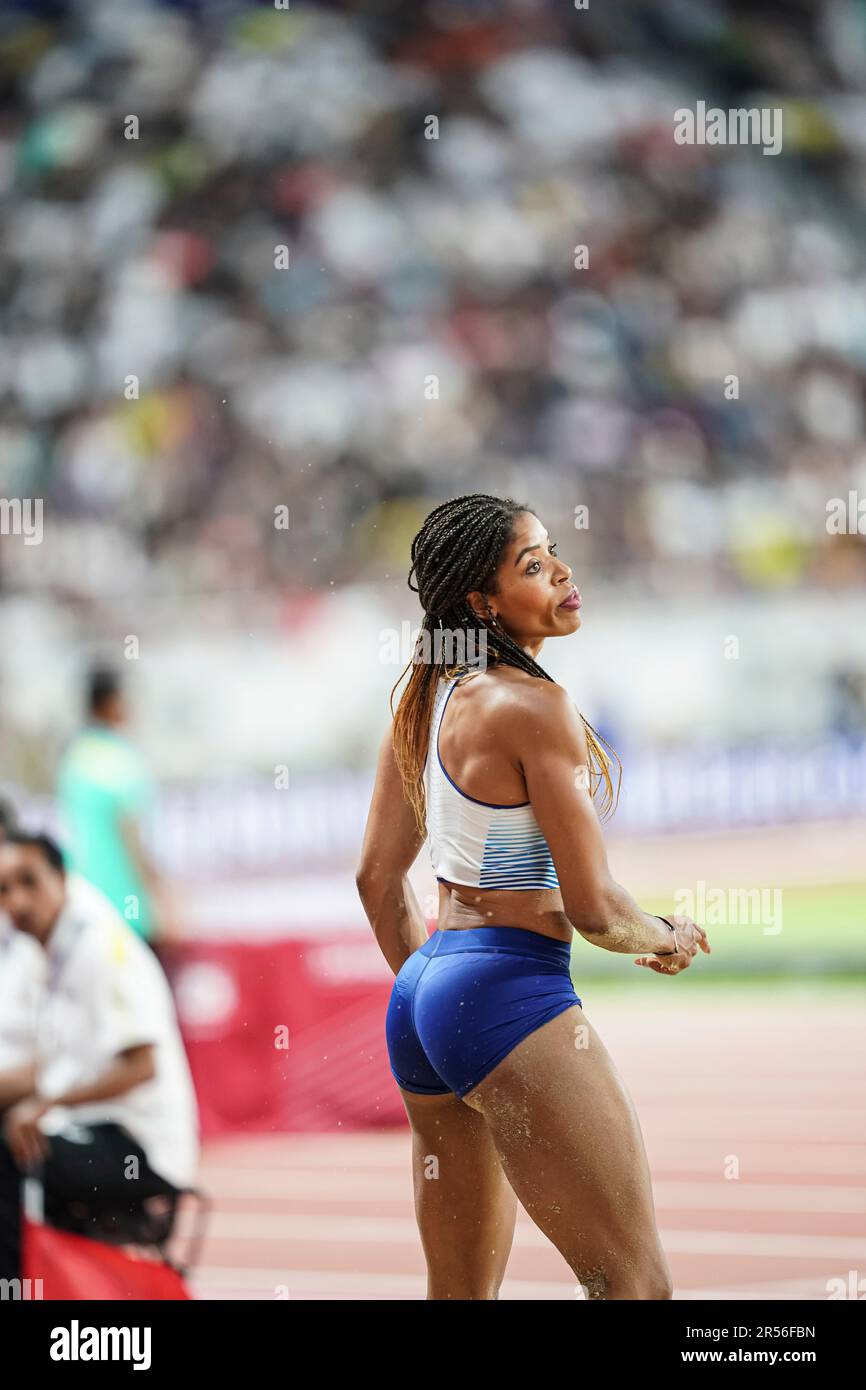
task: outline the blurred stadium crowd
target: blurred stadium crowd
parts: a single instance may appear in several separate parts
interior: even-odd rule
[[[826,500],[865,488],[866,270],[863,251],[866,216],[866,6],[859,0],[786,4],[619,0],[585,10],[539,1],[342,4],[110,3],[6,4],[0,25],[3,354],[2,495],[45,498],[45,544],[5,546],[0,580],[8,592],[49,590],[87,613],[110,615],[114,595],[301,590],[384,577],[428,506],[453,491],[513,489],[540,507],[554,535],[588,505],[578,562],[613,584],[630,581],[661,593],[687,580],[695,588],[859,585],[866,576],[866,536],[826,534]],[[673,110],[700,98],[720,106],[782,106],[784,152],[674,144]],[[277,505],[290,507],[289,536],[272,523]],[[739,400],[724,398],[727,374],[739,376]],[[588,246],[589,267],[574,269],[575,245]],[[123,395],[130,374],[140,381],[139,400]],[[289,268],[275,268],[277,247],[288,247]],[[435,374],[439,399],[424,395]]]

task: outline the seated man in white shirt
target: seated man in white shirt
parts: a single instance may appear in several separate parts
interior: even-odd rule
[[[53,1199],[73,1200],[76,1196],[114,1208],[134,1209],[143,1198],[193,1183],[198,1155],[198,1118],[192,1082],[169,987],[155,955],[102,896],[85,885],[67,882],[61,851],[50,837],[17,831],[0,844],[0,913],[5,912],[15,929],[36,942],[44,954],[44,972],[39,983],[32,1062],[0,1072],[0,1106],[5,1106],[0,1137],[0,1278],[20,1278],[20,1224],[22,1175],[31,1169],[40,1173],[48,1209]]]
[[[30,1092],[33,1084],[32,1069],[35,1058],[36,1023],[40,990],[45,978],[47,965],[45,951],[35,938],[14,928],[6,913],[0,909],[0,1114],[12,1103]],[[110,902],[100,890],[77,873],[67,873],[67,897],[77,907],[95,915],[111,908]],[[18,828],[14,812],[8,803],[0,801],[0,844]]]
[[[22,1089],[30,1080],[34,1057],[35,1027],[39,986],[44,972],[43,954],[37,943],[14,929],[9,921],[0,916],[0,1114],[22,1094]]]
[[[31,1071],[34,1058],[36,1005],[40,983],[44,972],[44,952],[36,941],[23,933],[15,930],[5,913],[0,909],[0,1114],[23,1093],[21,1088],[31,1084]],[[14,811],[9,803],[0,800],[0,844],[18,827]]]

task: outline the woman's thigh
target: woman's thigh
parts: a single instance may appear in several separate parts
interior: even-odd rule
[[[560,1251],[591,1298],[670,1298],[670,1273],[657,1232],[648,1161],[635,1108],[602,1041],[578,1004],[528,1034],[483,1080],[464,1096],[464,1103],[483,1115],[511,1186],[529,1215]]]
[[[513,1241],[516,1212],[516,1197],[505,1176],[499,1156],[484,1118],[451,1093],[440,1096],[419,1095],[400,1089],[412,1129],[413,1154],[412,1159],[415,1209],[428,1269],[428,1298],[496,1299]]]

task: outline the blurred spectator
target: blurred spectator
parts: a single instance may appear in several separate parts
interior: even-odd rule
[[[28,1061],[0,1072],[0,1105],[4,1110],[0,1155],[0,1279],[20,1278],[20,1215],[22,1174],[33,1170],[41,1176],[47,1211],[53,1202],[86,1198],[88,1204],[133,1208],[142,1198],[193,1182],[198,1150],[196,1098],[168,986],[156,958],[102,897],[67,884],[61,851],[49,837],[12,831],[0,848],[0,905],[8,914],[14,929],[34,942],[44,957],[44,971],[38,983],[38,1008]]]
[[[862,739],[866,730],[866,676],[863,672],[843,667],[836,670],[833,674],[832,690],[833,696],[829,725],[834,731],[857,742]]]
[[[140,755],[122,732],[127,720],[127,705],[118,674],[102,668],[92,671],[87,692],[88,723],[64,752],[58,774],[58,799],[70,842],[70,865],[103,892],[116,909],[144,939],[166,944],[176,941],[182,933],[166,886],[145,847],[141,823],[153,803],[154,790]]]
[[[856,0],[794,6],[781,26],[775,5],[728,0],[705,4],[619,0],[615,25],[600,4],[580,12],[558,5],[378,7],[375,21],[352,5],[272,7],[236,1],[200,7],[143,1],[132,23],[116,24],[109,7],[59,3],[42,19],[13,7],[0,36],[6,103],[0,195],[9,207],[0,270],[6,293],[2,493],[46,497],[45,544],[5,547],[6,587],[75,599],[83,612],[116,611],[134,594],[302,589],[381,575],[381,507],[407,497],[403,545],[431,499],[465,487],[504,492],[517,469],[556,532],[589,506],[581,556],[613,583],[636,571],[650,589],[703,572],[703,587],[861,584],[866,573],[863,538],[837,545],[824,529],[825,501],[863,483],[866,313],[863,240],[865,26]],[[711,105],[784,109],[783,153],[771,160],[751,146],[676,145],[674,110],[701,97]],[[290,527],[274,529],[276,506],[289,507]]]
[[[616,7],[539,3],[295,4],[284,10],[246,0],[141,1],[121,24],[112,6],[56,0],[46,12],[13,5],[0,25],[0,265],[7,351],[0,365],[0,497],[45,499],[42,544],[2,537],[0,590],[45,649],[65,624],[84,640],[144,621],[188,634],[192,603],[209,629],[281,631],[307,601],[354,583],[401,589],[410,538],[436,500],[468,489],[526,497],[561,541],[571,532],[575,565],[600,596],[727,598],[732,593],[856,593],[866,583],[866,535],[827,531],[828,502],[866,494],[865,28],[861,0],[806,0],[781,12],[771,0],[617,0]],[[770,159],[752,145],[677,145],[674,112],[701,99],[710,106],[783,109],[783,150]],[[42,753],[52,733],[47,712],[40,727],[4,727],[20,781],[45,781]]]
[[[0,905],[0,1072],[10,1073],[5,1090],[0,1084],[0,1114],[7,1107],[10,1096],[16,1096],[25,1077],[29,1077],[36,1017],[36,1004],[41,967],[41,953],[37,943],[16,930]],[[17,827],[15,813],[8,803],[0,801],[0,848]]]
[[[8,802],[0,801],[0,846],[8,834],[16,828],[16,817],[13,808]]]

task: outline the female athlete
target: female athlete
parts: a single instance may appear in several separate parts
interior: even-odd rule
[[[567,1261],[588,1299],[670,1299],[673,1284],[656,1226],[648,1162],[634,1106],[572,983],[569,963],[574,932],[600,949],[638,956],[635,963],[659,973],[678,975],[708,943],[705,931],[685,915],[664,919],[647,914],[610,875],[594,797],[603,791],[603,813],[616,803],[607,747],[537,660],[545,639],[571,635],[580,625],[580,600],[567,566],[534,511],[509,499],[474,493],[445,502],[430,513],[411,545],[412,568],[425,614],[409,680],[383,739],[356,882],[379,946],[396,976],[385,1021],[389,1058],[412,1128],[415,1208],[428,1270],[427,1299],[497,1299],[512,1243],[517,1199]],[[407,875],[426,838],[438,884],[438,926],[431,936]]]

